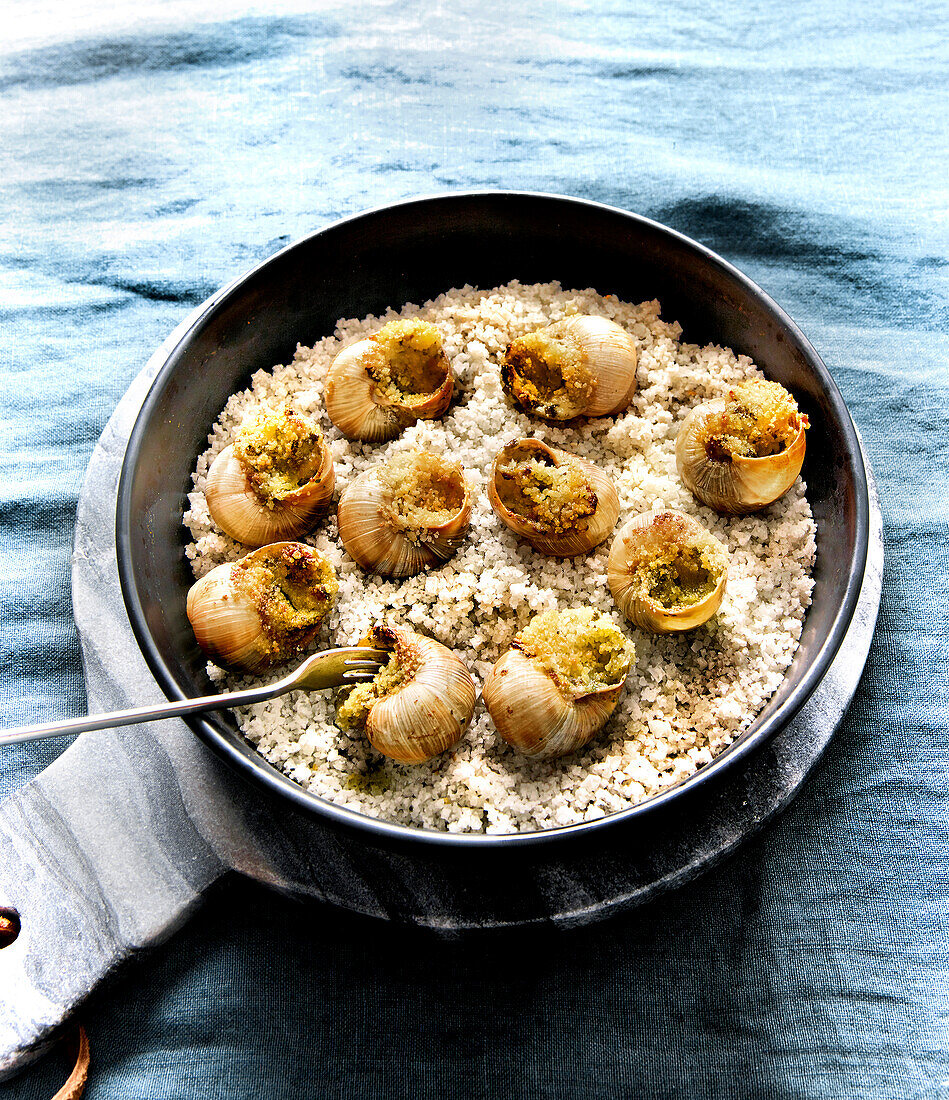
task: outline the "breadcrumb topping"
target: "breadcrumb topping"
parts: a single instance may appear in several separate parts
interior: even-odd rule
[[[336,695],[336,722],[341,730],[364,733],[370,712],[376,703],[393,694],[416,676],[419,668],[419,654],[413,646],[399,643],[395,635],[383,625],[377,627],[362,638],[358,644],[381,649],[392,649],[387,663],[381,667],[371,681],[338,689]]]
[[[431,453],[420,451],[410,451],[396,456],[379,469],[378,476],[393,495],[389,506],[392,522],[403,531],[420,535],[429,530],[445,525],[457,515],[463,504],[465,489],[463,474],[459,466]]]
[[[412,671],[401,664],[397,652],[393,651],[388,661],[370,682],[358,684],[351,688],[340,689],[337,695],[336,720],[340,728],[345,731],[353,730],[365,732],[367,720],[372,707],[380,700],[396,692],[413,675]]]
[[[508,510],[533,522],[539,530],[557,536],[586,526],[585,520],[596,512],[597,497],[580,463],[567,459],[558,465],[533,457],[528,459],[514,460],[499,466],[497,486],[499,497]]]
[[[709,418],[707,425],[706,451],[710,459],[729,462],[733,457],[759,458],[780,453],[788,448],[801,429],[809,427],[807,417],[801,414],[793,396],[778,383],[769,381],[753,381],[739,386],[729,392],[725,409]]]
[[[318,424],[312,418],[294,414],[288,405],[276,412],[264,411],[250,417],[242,424],[234,445],[234,451],[254,492],[264,503],[271,504],[288,496],[312,479],[321,470],[323,437]]]
[[[526,629],[517,635],[513,644],[545,669],[565,696],[574,700],[598,691],[613,688],[624,681],[635,656],[635,647],[606,616],[588,607],[561,611],[547,611],[535,617]]]
[[[511,342],[508,347],[502,372],[502,381],[508,391],[523,408],[552,419],[565,420],[580,415],[595,390],[596,380],[586,361],[579,338],[562,322],[528,334]]]
[[[409,405],[422,402],[441,389],[449,375],[450,367],[443,353],[441,334],[435,325],[414,318],[389,322],[371,338],[375,345],[376,353],[371,359],[369,371],[374,383],[376,397],[396,404]]]
[[[331,609],[339,589],[332,563],[303,544],[287,543],[263,548],[233,564],[231,578],[235,589],[249,597],[257,611],[274,660],[289,658],[310,642]]]
[[[695,605],[711,595],[728,566],[728,559],[717,539],[699,525],[693,525],[671,512],[659,513],[651,524],[640,531],[635,546],[630,548],[628,567],[637,585],[639,596],[653,600],[669,611],[681,610]]]

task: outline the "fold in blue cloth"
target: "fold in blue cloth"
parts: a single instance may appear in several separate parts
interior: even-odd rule
[[[0,177],[6,214],[0,225],[0,497],[1,722],[7,726],[81,712],[83,677],[69,603],[69,548],[80,479],[99,431],[149,353],[196,302],[284,243],[345,213],[425,192],[495,186],[563,192],[608,202],[654,217],[707,243],[752,276],[788,310],[823,355],[847,400],[881,484],[888,554],[880,625],[862,686],[821,771],[779,823],[708,877],[623,919],[574,933],[524,932],[449,942],[290,902],[242,882],[225,885],[188,929],[95,996],[85,1015],[93,1056],[92,1097],[949,1097],[949,783],[946,776],[949,399],[945,207],[947,27],[942,5],[741,4],[723,0],[705,6],[535,3],[493,13],[476,3],[278,4],[265,13],[242,0],[119,10],[101,0],[74,9],[21,4],[0,48]],[[64,747],[52,742],[7,748],[0,758],[0,795],[20,787]],[[48,1097],[65,1074],[55,1055],[1,1088],[2,1097]]]

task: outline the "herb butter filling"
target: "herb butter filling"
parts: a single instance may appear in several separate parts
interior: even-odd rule
[[[414,318],[388,322],[374,337],[376,351],[369,369],[377,397],[399,404],[410,404],[428,399],[444,385],[450,369],[443,353],[441,335],[435,325]]]
[[[596,511],[597,497],[582,468],[578,463],[568,461],[556,466],[534,458],[523,461],[513,461],[499,467],[498,491],[501,501],[511,511],[535,523],[539,529],[547,533],[559,535],[585,526],[584,521]]]
[[[697,605],[711,595],[728,569],[728,558],[721,544],[699,525],[671,512],[658,513],[652,523],[640,533],[640,543],[630,555],[628,567],[640,598],[653,601],[668,611],[676,611]]]
[[[463,474],[458,466],[428,452],[412,451],[396,456],[379,469],[378,477],[392,495],[389,507],[391,518],[396,527],[408,533],[422,533],[445,525],[456,517],[464,504],[465,488]]]
[[[606,616],[589,608],[561,611],[548,611],[537,615],[523,632],[517,635],[514,645],[545,668],[563,693],[573,699],[619,685],[625,680],[635,656],[635,647],[612,623]]]
[[[656,560],[643,567],[641,584],[644,594],[667,610],[674,611],[694,606],[711,595],[715,590],[722,572],[721,565],[707,549],[696,546],[671,546],[665,560]]]
[[[502,381],[518,402],[524,407],[546,417],[562,420],[580,415],[595,390],[595,379],[585,360],[578,337],[561,323],[530,333],[514,341],[509,345],[502,370]]]
[[[263,630],[273,653],[288,655],[310,642],[331,609],[339,588],[332,565],[326,560],[298,544],[278,545],[255,552],[234,564],[232,577],[235,589],[248,596],[257,610]]]
[[[766,381],[752,381],[739,386],[730,392],[725,409],[709,419],[706,449],[709,459],[726,462],[735,457],[758,458],[781,453],[792,443],[802,426],[807,427],[807,418],[802,416],[792,395],[778,383]]]
[[[317,424],[309,418],[292,414],[289,408],[276,413],[270,412],[259,414],[242,425],[234,445],[234,452],[256,494],[266,503],[282,500],[299,489],[319,472],[322,462],[322,434]]]

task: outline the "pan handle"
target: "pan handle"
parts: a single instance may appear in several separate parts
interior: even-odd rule
[[[0,804],[0,913],[11,913],[16,939],[0,948],[0,1080],[42,1054],[58,1038],[63,1024],[97,984],[136,951],[161,942],[182,924],[210,885],[226,868],[188,818],[174,769],[159,745],[142,736],[139,727],[84,735],[39,776]],[[133,768],[123,738],[138,739],[134,747],[139,760]],[[147,768],[141,768],[141,753],[152,744]]]

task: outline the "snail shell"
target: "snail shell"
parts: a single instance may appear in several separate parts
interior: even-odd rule
[[[187,596],[187,614],[199,645],[211,659],[254,673],[298,655],[309,646],[332,607],[339,588],[331,562],[309,546],[295,542],[281,542],[257,549],[236,562],[217,566],[192,586]]]
[[[581,415],[596,417],[620,412],[628,405],[637,388],[638,349],[634,339],[616,322],[597,316],[575,315],[519,338],[509,345],[501,370],[501,384],[523,410],[550,420],[563,421]]]
[[[375,443],[395,438],[403,429],[421,419],[438,419],[449,407],[453,390],[452,372],[444,352],[440,333],[434,325],[415,319],[390,321],[379,332],[344,349],[334,359],[326,378],[324,397],[327,411],[334,424],[347,438]]]
[[[488,486],[488,496],[493,509],[506,526],[525,539],[539,552],[553,556],[569,557],[584,553],[604,540],[615,525],[620,510],[618,495],[608,475],[596,465],[560,449],[550,447],[538,439],[525,438],[506,445],[495,458]]]
[[[329,449],[316,422],[310,418],[293,414],[288,408],[279,412],[260,415],[242,425],[235,443],[225,448],[215,459],[208,473],[205,490],[208,507],[213,520],[226,534],[247,546],[258,547],[276,541],[296,538],[311,529],[331,499],[335,485],[335,472]]]
[[[777,383],[756,381],[735,388],[727,398],[705,403],[692,410],[681,426],[676,442],[677,469],[683,482],[700,502],[723,514],[744,514],[764,508],[784,494],[796,480],[801,470],[806,449],[805,432],[809,425],[807,416],[800,413],[792,396]]]
[[[402,764],[422,763],[458,744],[471,719],[476,701],[476,689],[473,679],[460,659],[441,643],[404,628],[378,625],[359,644],[392,651],[393,657],[372,682],[337,692],[337,723],[344,729],[364,729],[372,746],[378,751]]]
[[[727,581],[728,555],[723,544],[694,519],[678,511],[662,510],[630,518],[620,529],[611,545],[607,570],[609,586],[618,606],[627,618],[642,629],[655,633],[673,633],[692,629],[707,621],[721,605]]]
[[[499,735],[522,754],[539,759],[553,759],[581,748],[602,728],[614,710],[636,653],[633,646],[606,617],[587,608],[567,611],[549,611],[536,616],[493,667],[484,683],[482,696]]]
[[[425,451],[408,451],[364,472],[344,489],[338,504],[338,529],[344,547],[359,565],[368,572],[395,577],[409,576],[451,557],[466,536],[471,516],[471,497],[460,465]]]

